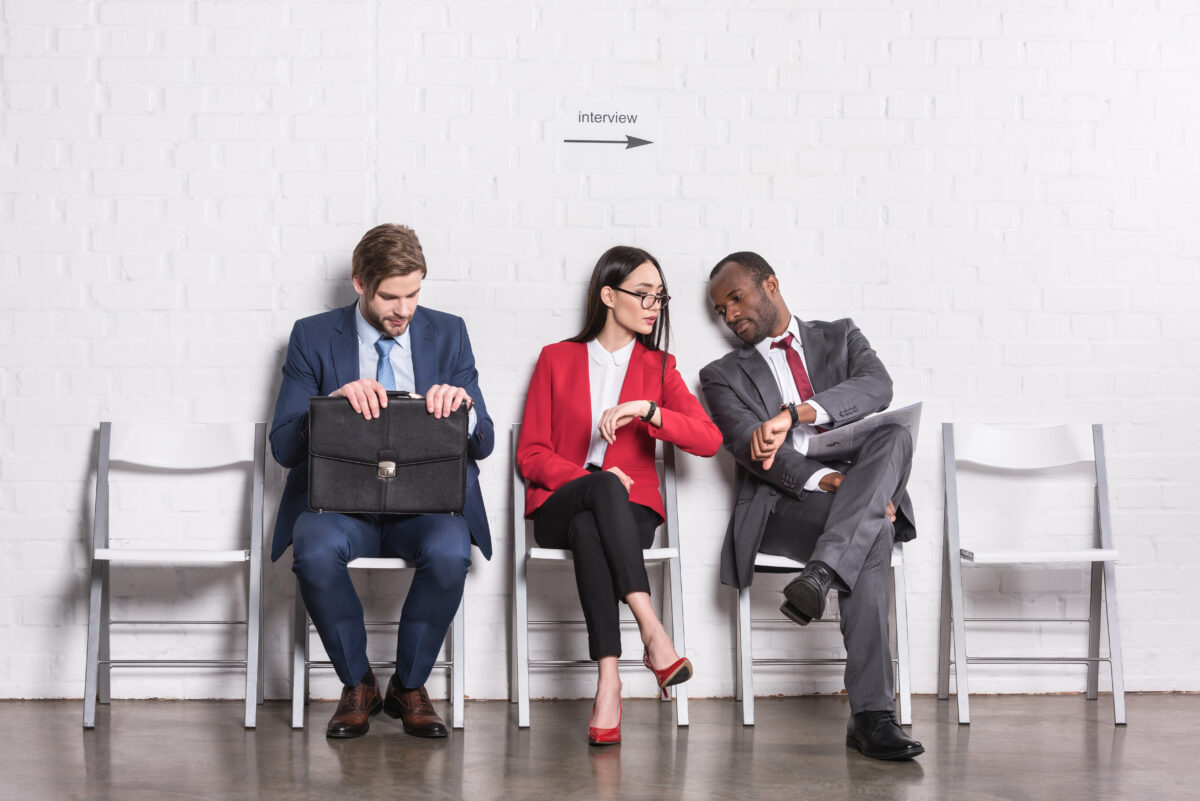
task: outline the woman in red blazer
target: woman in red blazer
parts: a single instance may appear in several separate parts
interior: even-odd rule
[[[575,338],[543,347],[531,378],[516,457],[526,483],[526,517],[534,519],[536,541],[541,547],[570,549],[588,632],[590,656],[598,662],[599,676],[588,741],[596,745],[620,742],[619,600],[628,604],[637,622],[645,648],[642,662],[653,672],[661,689],[690,679],[692,664],[679,656],[652,608],[642,550],[650,546],[665,513],[655,466],[655,441],[661,439],[697,455],[712,456],[722,443],[720,433],[680,377],[673,358],[660,345],[669,327],[665,281],[658,262],[643,249],[616,246],[600,257],[590,280],[584,328]]]

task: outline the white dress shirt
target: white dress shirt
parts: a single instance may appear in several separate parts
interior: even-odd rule
[[[785,404],[797,404],[806,403],[816,411],[816,418],[813,424],[801,424],[792,430],[792,447],[802,455],[806,455],[809,438],[817,434],[816,427],[832,422],[832,417],[814,400],[802,401],[783,349],[771,347],[774,343],[786,338],[789,332],[793,337],[790,347],[797,353],[808,372],[808,366],[805,357],[796,319],[792,316],[786,331],[779,337],[764,339],[755,346],[770,368]],[[824,467],[814,472],[804,486],[805,491],[822,491],[819,486],[821,478],[836,471]]]
[[[368,322],[362,315],[361,301],[356,307],[355,321],[358,346],[360,378],[376,379],[379,362],[379,354],[374,345],[379,339],[386,336]],[[409,324],[401,335],[394,338],[395,346],[389,351],[389,360],[393,373],[396,391],[415,393],[415,373],[413,365],[411,345],[411,319]],[[477,423],[477,416],[473,407],[469,412],[468,434],[474,434]]]
[[[636,340],[632,340],[625,346],[612,353],[608,352],[596,339],[588,342],[589,371],[592,426],[586,463],[602,467],[608,443],[599,432],[598,424],[604,411],[618,404],[627,369]]]

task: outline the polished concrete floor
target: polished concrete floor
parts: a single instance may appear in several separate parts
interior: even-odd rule
[[[1114,727],[1110,697],[1091,703],[1077,696],[974,696],[971,726],[956,724],[953,704],[926,697],[915,698],[913,735],[924,742],[928,753],[911,763],[884,763],[868,760],[843,746],[847,704],[835,697],[758,698],[756,727],[743,728],[739,704],[729,700],[691,701],[689,729],[676,729],[671,705],[648,700],[626,701],[623,745],[590,749],[586,743],[586,701],[538,702],[532,707],[533,728],[518,732],[514,707],[504,702],[468,702],[466,728],[439,742],[408,738],[391,718],[376,717],[366,738],[330,742],[322,734],[332,703],[312,703],[306,730],[291,730],[288,704],[273,701],[260,708],[257,730],[242,729],[240,702],[118,701],[99,712],[95,730],[81,729],[81,701],[0,701],[0,799],[168,801],[175,799],[472,799],[855,799],[1011,799],[1021,801],[1048,799],[1197,799],[1200,795],[1200,762],[1192,753],[1200,717],[1200,695],[1133,695],[1128,697],[1128,726]]]

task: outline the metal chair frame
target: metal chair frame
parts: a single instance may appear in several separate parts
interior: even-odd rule
[[[1099,662],[1108,662],[1111,673],[1115,725],[1125,725],[1126,719],[1115,569],[1118,553],[1113,544],[1108,499],[1107,469],[1102,425],[1067,425],[1033,429],[1016,429],[982,425],[942,423],[945,484],[945,514],[939,659],[938,699],[948,700],[951,665],[954,669],[959,724],[970,723],[967,664],[1085,664],[1087,668],[1086,699],[1098,698]],[[960,538],[957,467],[961,461],[1005,470],[1029,472],[1083,462],[1092,462],[1095,474],[1093,548],[1052,551],[961,548]],[[1045,618],[965,617],[962,563],[982,565],[1038,564],[1042,565],[1091,564],[1088,618]],[[966,623],[981,621],[1021,623],[1087,623],[1089,632],[1087,657],[998,656],[994,657],[969,657],[966,648]],[[1108,656],[1100,655],[1102,605],[1107,624]]]
[[[734,697],[742,702],[743,726],[753,726],[755,722],[755,702],[753,686],[753,669],[755,665],[787,666],[800,665],[824,665],[845,664],[846,658],[757,658],[753,656],[753,624],[768,625],[784,624],[795,627],[793,622],[784,617],[751,618],[750,587],[738,588],[736,691]],[[899,722],[903,725],[911,725],[912,719],[907,597],[902,543],[897,542],[892,546],[891,567],[893,589],[894,635],[895,655],[892,660],[896,670],[896,687],[899,709]],[[759,553],[756,557],[754,570],[774,572],[800,572],[806,563],[785,557]],[[839,618],[826,618],[809,625],[838,622]]]
[[[529,657],[529,627],[536,626],[582,625],[581,620],[541,620],[528,618],[528,569],[530,564],[571,564],[572,556],[570,550],[527,547],[532,524],[523,517],[525,482],[517,469],[516,451],[521,424],[512,426],[511,451],[513,470],[513,492],[512,496],[514,585],[513,589],[512,634],[513,639],[510,702],[518,703],[518,727],[530,727],[530,701],[529,676],[531,668],[556,668],[595,666],[591,659],[566,660],[536,660]],[[668,586],[662,606],[662,619],[679,654],[686,653],[678,521],[678,505],[674,446],[665,441],[662,445],[663,487],[666,514],[665,528],[668,547],[644,549],[643,557],[646,564],[661,564],[664,569],[664,581]],[[687,690],[684,684],[669,688],[676,701],[677,726],[688,726]],[[641,660],[621,659],[619,666],[642,666]]]
[[[113,422],[103,421],[99,426],[96,486],[92,536],[88,631],[86,651],[83,728],[95,727],[96,703],[111,703],[111,669],[119,667],[164,668],[244,668],[246,676],[244,727],[255,728],[257,705],[263,702],[262,659],[262,553],[266,423],[240,424],[201,426],[166,426],[118,423],[115,436]],[[178,473],[196,472],[243,463],[251,463],[251,505],[247,549],[110,548],[110,466],[113,461]],[[188,567],[246,563],[248,567],[246,620],[112,620],[110,610],[110,568],[111,564]],[[246,625],[246,657],[242,659],[113,659],[110,652],[111,626],[183,626]]]
[[[294,632],[292,667],[292,728],[299,729],[304,727],[304,708],[309,696],[309,671],[313,668],[333,668],[329,659],[317,660],[311,659],[309,644],[310,622],[298,587],[294,604]],[[464,618],[465,592],[448,632],[450,643],[450,658],[436,661],[433,668],[447,670],[450,678],[451,726],[457,730],[464,727],[465,671],[465,622]],[[404,559],[392,557],[364,558],[353,559],[347,565],[350,570],[398,570],[415,569]],[[394,632],[399,621],[365,622],[368,628],[388,627]],[[371,668],[395,668],[395,661],[371,661]]]

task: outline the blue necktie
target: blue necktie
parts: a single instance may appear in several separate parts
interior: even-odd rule
[[[397,344],[393,338],[379,337],[374,346],[379,355],[376,379],[386,390],[393,391],[397,390],[394,374],[389,356],[391,349]]]

